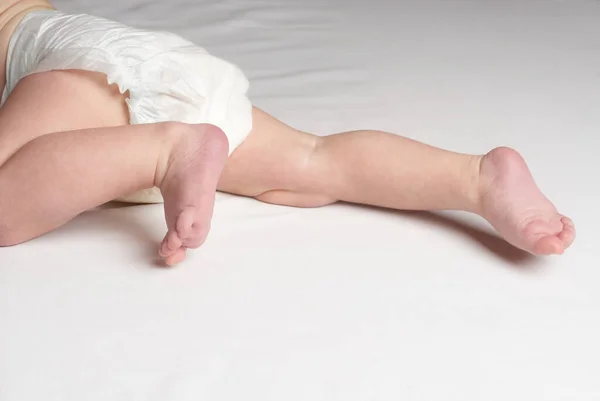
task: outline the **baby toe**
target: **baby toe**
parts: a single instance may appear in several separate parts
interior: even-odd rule
[[[544,237],[540,238],[534,245],[533,250],[535,254],[543,255],[562,254],[565,248],[563,243],[558,237],[554,235]]]
[[[561,221],[563,224],[563,228],[562,232],[558,234],[558,238],[563,242],[565,248],[568,248],[573,242],[575,238],[576,234],[575,227],[571,219],[567,217],[563,217]]]
[[[159,252],[160,256],[165,258],[170,256],[178,249],[182,246],[182,242],[177,233],[173,231],[169,231],[166,235],[161,244]]]
[[[180,263],[185,259],[186,253],[186,249],[182,247],[176,250],[172,255],[168,256],[165,260],[166,265],[169,266],[174,266]]]
[[[192,207],[188,207],[181,212],[178,217],[176,224],[176,229],[179,236],[182,240],[188,239],[193,236],[194,229],[196,225],[196,210]]]

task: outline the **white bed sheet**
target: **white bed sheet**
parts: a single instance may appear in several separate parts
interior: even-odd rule
[[[226,195],[219,196],[213,230],[207,244],[172,271],[153,267],[153,254],[165,228],[160,206],[108,207],[86,213],[62,229],[21,246],[0,250],[0,401],[161,400],[422,400],[427,401],[504,400],[600,400],[600,274],[597,250],[600,150],[600,1],[530,1],[246,0],[95,1],[55,0],[64,11],[93,13],[142,27],[172,30],[241,66],[250,78],[252,102],[294,126],[323,134],[357,128],[373,128],[396,132],[439,146],[466,152],[483,152],[497,145],[515,146],[526,156],[541,187],[577,223],[579,240],[562,258],[530,258],[504,244],[479,218],[460,213],[410,214],[343,205],[307,210],[273,206]]]

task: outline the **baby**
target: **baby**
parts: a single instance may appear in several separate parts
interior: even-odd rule
[[[115,22],[86,15],[68,15],[55,10],[47,0],[0,0],[0,82],[4,89],[0,111],[0,246],[9,246],[28,241],[61,226],[84,211],[112,200],[148,203],[163,202],[168,231],[157,252],[169,266],[183,261],[187,249],[201,246],[209,233],[216,190],[254,198],[264,202],[295,207],[318,207],[340,201],[406,210],[462,210],[483,216],[509,243],[535,255],[562,254],[576,237],[572,221],[560,213],[538,189],[523,159],[514,149],[499,147],[482,156],[453,153],[385,132],[356,131],[320,137],[290,127],[252,105],[247,97],[248,81],[236,66],[208,54],[205,50],[174,34],[138,30]]]

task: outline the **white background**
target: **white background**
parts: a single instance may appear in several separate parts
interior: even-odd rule
[[[120,207],[115,205],[86,213],[58,231],[16,248],[0,249],[0,401],[161,400],[268,400],[547,401],[600,400],[600,273],[598,261],[600,113],[600,1],[523,1],[249,0],[55,1],[63,11],[93,13],[140,27],[175,31],[243,68],[252,82],[252,102],[298,128],[325,134],[356,128],[384,129],[457,151],[481,153],[501,144],[518,148],[526,158],[542,190],[577,224],[578,240],[563,257],[531,258],[505,244],[480,218],[460,213],[404,213],[344,205],[305,210],[265,205],[252,200],[220,195],[212,233],[206,245],[172,271],[155,267],[154,253],[165,229],[161,206]]]

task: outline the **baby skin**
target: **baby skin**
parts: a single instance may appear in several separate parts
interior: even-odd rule
[[[460,210],[477,214],[484,218],[512,245],[536,255],[562,254],[574,240],[575,230],[571,220],[559,212],[537,187],[523,158],[513,148],[497,148],[484,155],[470,155],[450,152],[393,134],[376,131],[356,131],[326,136],[318,136],[293,129],[256,107],[253,112],[253,129],[246,141],[229,156],[227,138],[219,128],[208,124],[191,125],[175,122],[130,126],[123,96],[99,74],[77,71],[38,73],[22,80],[0,111],[0,246],[11,246],[33,239],[64,224],[86,210],[141,189],[157,186],[161,189],[168,231],[158,251],[168,266],[183,261],[187,249],[201,247],[209,233],[216,191],[224,191],[270,203],[298,207],[318,207],[341,201],[404,210]],[[31,119],[30,110],[37,110],[36,119]]]
[[[229,156],[228,138],[218,127],[205,124],[192,125],[174,122],[130,126],[126,96],[108,84],[103,74],[71,70],[35,74],[21,80],[0,110],[0,246],[17,245],[54,230],[86,210],[146,188],[159,187],[163,196],[167,230],[158,252],[168,266],[184,260],[187,249],[201,247],[209,233],[216,192],[221,191],[253,198],[264,202],[295,207],[320,207],[340,201],[403,210],[459,210],[478,214],[489,222],[507,242],[535,255],[562,254],[575,239],[575,230],[571,220],[559,212],[537,187],[523,158],[514,149],[499,147],[484,155],[470,155],[446,151],[394,134],[377,131],[355,131],[325,136],[313,135],[290,127],[258,108],[253,108],[253,127],[247,139]],[[0,87],[4,86],[6,51],[12,31],[22,16],[31,9],[52,8],[46,0],[0,0]]]
[[[573,242],[575,235],[574,225],[569,218],[559,213],[554,206],[538,189],[523,158],[511,148],[497,148],[482,156],[446,154],[422,144],[381,132],[363,131],[346,133],[331,137],[315,138],[312,150],[305,155],[307,165],[291,167],[306,172],[306,187],[296,190],[273,190],[254,196],[260,200],[292,206],[314,207],[334,203],[337,199],[400,209],[456,209],[474,212],[485,218],[508,242],[522,249],[538,255],[562,254]],[[183,260],[186,248],[198,248],[204,241],[209,231],[216,179],[226,163],[226,150],[224,136],[217,128],[210,126],[199,126],[179,135],[177,144],[169,148],[169,158],[159,158],[157,182],[164,196],[166,217],[169,230],[158,252],[170,266]],[[388,188],[390,176],[397,177],[396,183]],[[395,170],[386,175],[385,170],[393,165]]]
[[[295,130],[255,107],[253,113],[253,129],[246,141],[228,157],[228,139],[219,128],[207,124],[191,125],[174,122],[132,126],[127,124],[128,118],[123,96],[99,74],[77,71],[38,73],[22,80],[0,111],[0,246],[11,246],[27,241],[59,227],[86,210],[141,189],[157,186],[162,191],[168,231],[158,251],[168,266],[182,262],[187,249],[200,247],[208,236],[216,190],[255,198],[264,202],[297,207],[318,207],[341,201],[405,210],[461,210],[477,214],[484,218],[512,245],[538,255],[562,254],[575,238],[574,225],[538,189],[523,158],[514,149],[497,148],[484,155],[469,155],[451,152],[392,134],[375,131],[356,131],[321,137]],[[30,119],[30,110],[37,110],[36,119]]]

